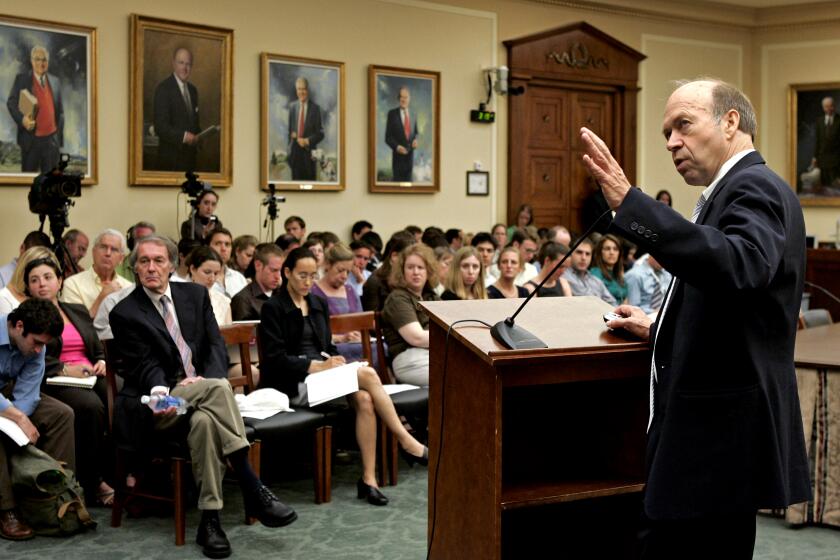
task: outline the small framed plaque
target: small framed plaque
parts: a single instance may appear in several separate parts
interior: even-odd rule
[[[485,171],[467,171],[467,181],[466,183],[468,196],[485,196],[489,195],[489,172]]]

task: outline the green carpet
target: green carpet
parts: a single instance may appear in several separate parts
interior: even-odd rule
[[[242,523],[240,494],[235,483],[226,484],[225,491],[228,502],[221,519],[234,549],[234,558],[264,560],[279,558],[285,560],[342,559],[355,560],[421,560],[425,557],[427,502],[427,469],[419,467],[408,469],[403,463],[398,486],[382,489],[391,501],[387,507],[375,507],[355,498],[355,482],[359,475],[358,465],[336,466],[334,470],[332,500],[329,504],[314,505],[312,481],[307,479],[271,484],[280,498],[297,510],[300,519],[286,528],[272,529],[259,525],[247,526]],[[92,511],[100,525],[96,531],[65,539],[40,537],[24,542],[0,541],[0,559],[41,560],[48,558],[61,560],[170,559],[204,558],[194,541],[198,512],[191,508],[187,518],[187,545],[174,547],[174,526],[170,518],[125,519],[121,528],[114,529],[109,526],[110,510],[96,508]],[[759,516],[755,560],[834,560],[840,558],[840,530],[814,527],[791,529],[780,519]]]

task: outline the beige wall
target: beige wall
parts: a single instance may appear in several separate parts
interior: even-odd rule
[[[797,28],[754,28],[752,13],[737,12],[736,25],[684,21],[676,17],[621,10],[571,8],[522,0],[447,0],[438,4],[414,0],[310,0],[303,2],[252,0],[242,3],[146,0],[61,2],[44,0],[48,17],[99,28],[99,184],[87,189],[71,215],[72,225],[93,233],[109,225],[123,229],[140,218],[153,220],[164,233],[176,234],[176,190],[169,188],[143,188],[127,186],[129,13],[234,28],[234,186],[223,191],[218,214],[235,233],[255,233],[259,226],[259,52],[266,52],[345,61],[347,189],[340,193],[290,193],[280,213],[304,215],[311,230],[329,229],[345,237],[353,220],[368,217],[384,236],[409,223],[480,230],[504,216],[506,205],[507,99],[495,100],[497,125],[469,124],[468,113],[483,97],[480,68],[505,62],[505,51],[501,41],[584,20],[649,56],[640,66],[638,181],[649,193],[665,187],[673,193],[677,209],[688,214],[700,189],[685,186],[672,168],[660,135],[661,113],[670,80],[704,74],[718,76],[741,85],[757,103],[761,131],[759,143],[773,169],[787,176],[786,86],[790,83],[813,81],[839,81],[833,73],[835,45],[789,45],[795,43],[832,40],[840,29],[840,23],[825,25],[812,34]],[[374,195],[367,193],[367,66],[371,64],[402,66],[441,71],[441,193],[434,195]],[[21,233],[37,223],[26,210],[26,187],[2,187],[0,197],[0,261],[16,253]],[[491,172],[491,197],[465,197],[465,172],[478,160]],[[810,209],[805,211],[809,232],[824,238],[832,233],[838,210]],[[0,13],[25,16],[22,4],[1,0]],[[692,17],[703,18],[704,9],[693,7]]]

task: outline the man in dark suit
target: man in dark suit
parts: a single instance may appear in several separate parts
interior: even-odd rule
[[[831,186],[840,176],[840,121],[835,111],[835,103],[833,97],[825,97],[822,101],[822,107],[824,115],[817,120],[815,130],[815,150],[811,165],[820,168],[821,181],[823,186]]]
[[[7,99],[7,107],[12,118],[18,126],[17,142],[21,150],[23,172],[43,172],[50,171],[58,164],[60,149],[63,144],[64,115],[60,81],[55,75],[48,73],[49,61],[49,53],[44,46],[34,46],[31,51],[31,70],[17,75]],[[24,115],[19,108],[20,95],[24,89],[37,99],[37,110],[32,114]]]
[[[295,81],[297,100],[290,105],[288,121],[289,135],[288,163],[292,173],[292,181],[316,181],[316,163],[312,158],[312,152],[323,139],[324,135],[320,107],[309,99],[308,79],[301,77]]]
[[[752,146],[757,123],[750,101],[733,86],[712,80],[683,83],[671,96],[666,104],[663,132],[677,170],[689,185],[707,186],[690,221],[631,186],[601,139],[584,127],[580,134],[586,150],[583,161],[600,185],[611,208],[616,211],[612,229],[649,252],[675,276],[655,323],[636,307],[621,306],[615,311],[624,318],[608,322],[610,328],[623,328],[650,340],[654,350],[651,368],[651,415],[648,428],[647,479],[644,502],[647,525],[643,558],[752,558],[755,538],[755,512],[760,508],[778,508],[810,498],[809,480],[793,360],[796,326],[803,285],[805,233],[802,211],[793,190],[769,168]]]
[[[392,150],[392,180],[399,182],[412,182],[413,159],[414,151],[418,145],[417,137],[418,133],[415,115],[409,110],[410,98],[410,92],[407,86],[401,86],[398,97],[399,106],[389,111],[387,117],[385,142]]]
[[[198,139],[197,135],[200,131],[199,114],[199,101],[197,89],[189,80],[193,63],[192,53],[187,48],[179,47],[174,51],[172,62],[173,73],[157,85],[154,96],[154,130],[159,139],[158,154],[156,170],[175,171],[195,171]]]
[[[214,318],[207,290],[197,284],[168,282],[177,262],[177,248],[167,239],[152,234],[139,240],[130,257],[139,286],[111,310],[110,319],[120,371],[126,381],[116,404],[116,430],[122,445],[143,440],[150,426],[157,432],[186,426],[194,476],[199,489],[199,506],[202,516],[196,540],[208,557],[221,558],[231,554],[230,545],[220,523],[218,512],[223,507],[222,484],[226,461],[230,462],[237,474],[244,498],[246,511],[267,526],[278,527],[291,523],[297,516],[294,510],[282,504],[252,471],[247,461],[248,443],[243,422],[227,379],[226,349]],[[139,402],[142,395],[167,393],[182,398],[189,404],[190,414],[176,417],[174,407],[154,414]]]

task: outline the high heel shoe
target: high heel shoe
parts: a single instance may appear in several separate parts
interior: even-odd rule
[[[371,486],[366,484],[362,478],[357,481],[357,499],[366,499],[371,505],[384,506],[388,504],[389,500],[377,487]]]
[[[428,447],[423,446],[423,451],[422,456],[416,456],[410,453],[400,446],[399,451],[402,456],[411,467],[416,463],[422,466],[428,466]]]

